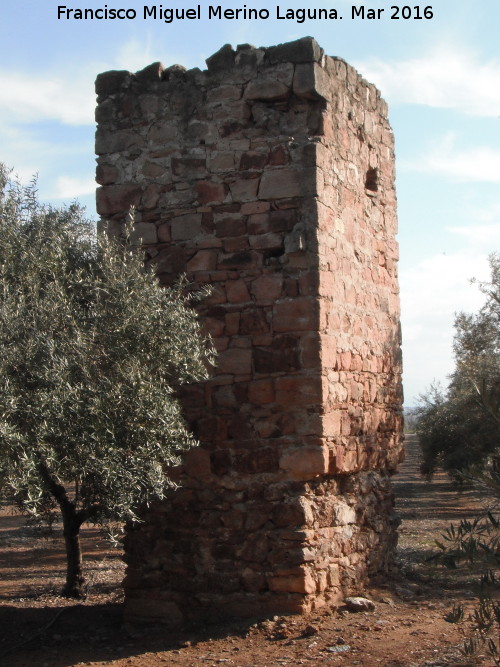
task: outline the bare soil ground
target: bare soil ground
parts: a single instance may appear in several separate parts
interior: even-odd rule
[[[463,636],[471,629],[467,622],[460,626],[446,622],[445,616],[457,601],[470,608],[475,598],[474,577],[467,571],[448,571],[424,560],[435,551],[434,541],[454,521],[473,516],[480,503],[472,492],[458,493],[444,475],[438,475],[431,484],[423,480],[418,473],[418,445],[410,436],[406,461],[394,481],[398,512],[402,520],[398,555],[399,569],[390,580],[377,581],[364,593],[375,602],[375,611],[352,614],[342,609],[332,610],[306,617],[279,617],[203,627],[188,631],[168,632],[162,627],[124,628],[121,621],[121,581],[124,569],[120,550],[111,546],[98,531],[89,527],[84,529],[83,545],[89,585],[87,599],[78,603],[57,596],[64,580],[64,560],[60,534],[41,538],[34,528],[26,527],[23,519],[4,506],[0,511],[0,666],[67,667],[77,665],[100,665],[157,667],[161,665],[251,667],[270,667],[320,664],[369,667],[461,667],[490,664],[485,656],[477,656],[473,662],[461,654]]]

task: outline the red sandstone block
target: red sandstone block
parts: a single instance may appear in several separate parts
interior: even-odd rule
[[[252,235],[249,238],[250,246],[255,249],[278,249],[283,247],[283,237],[281,234],[271,233],[264,233],[266,234]]]
[[[248,397],[251,403],[258,405],[270,403],[274,402],[274,389],[272,380],[266,380],[258,380],[250,382],[248,389]]]
[[[141,205],[144,210],[156,209],[161,195],[166,191],[166,187],[153,184],[147,187],[143,193],[141,201]],[[158,214],[155,212],[155,218]]]
[[[269,229],[269,224],[270,218],[268,212],[263,213],[257,213],[249,215],[247,223],[248,234],[261,234],[266,233]]]
[[[227,298],[230,303],[244,303],[250,301],[250,295],[247,288],[246,284],[244,280],[236,280],[232,281],[228,281],[226,284],[226,290]]]
[[[185,461],[186,471],[189,476],[198,479],[202,479],[211,475],[210,453],[207,451],[199,447],[195,447],[188,451],[185,457]]]
[[[323,296],[331,298],[336,294],[336,290],[339,284],[339,276],[332,271],[320,271],[319,278],[319,296]]]
[[[351,433],[352,426],[351,422],[351,418],[348,413],[345,412],[347,411],[342,411],[341,418],[340,430],[342,435],[350,435]]]
[[[231,373],[236,375],[247,374],[251,373],[251,365],[252,353],[250,349],[230,348],[220,354],[217,360],[217,368],[219,373]]]
[[[330,452],[329,471],[330,474],[341,474],[350,473],[358,470],[357,450],[346,450],[344,446],[340,445]]]
[[[298,447],[285,450],[281,456],[279,463],[280,469],[285,471],[291,479],[300,480],[305,480],[313,478],[319,475],[323,475],[327,473],[329,468],[329,450],[325,447]]]
[[[215,348],[218,353],[223,352],[223,351],[228,349],[229,343],[229,339],[226,335],[226,337],[219,337],[215,339],[214,339],[213,343]]]
[[[224,325],[224,321],[214,318],[206,317],[203,321],[204,328],[208,334],[214,337],[218,337],[223,335],[225,327]]]
[[[283,293],[283,297],[293,298],[299,295],[298,284],[298,280],[291,278],[286,278],[284,282]]]
[[[230,100],[239,100],[242,94],[242,90],[241,86],[229,85],[221,85],[216,88],[212,89],[207,92],[207,102],[212,103]]]
[[[198,213],[192,213],[176,217],[170,220],[172,240],[187,240],[192,239],[201,232],[202,214]]]
[[[210,271],[215,269],[217,265],[217,252],[214,250],[200,250],[187,262],[187,269],[189,272],[200,271]]]
[[[254,366],[256,373],[269,374],[280,372],[289,373],[300,369],[300,364],[298,342],[295,337],[286,335],[275,336],[270,347],[256,347],[254,350]]]
[[[201,249],[206,248],[222,248],[222,241],[213,236],[202,238],[194,239],[196,247]]]
[[[113,215],[118,213],[126,215],[131,205],[138,206],[141,198],[141,188],[135,184],[130,183],[128,184],[108,185],[103,187],[99,187],[96,192],[96,205],[98,214],[105,218],[111,217]]]
[[[295,204],[294,204],[289,207],[277,210],[272,210],[270,213],[270,230],[274,232],[287,232],[292,230],[297,221],[297,215],[298,215]]]
[[[239,179],[229,185],[230,190],[233,201],[251,201],[256,199],[259,185],[259,178],[248,178],[246,179]]]
[[[225,330],[227,335],[231,336],[239,332],[240,312],[235,312],[233,313],[227,313],[225,316]]]
[[[316,585],[312,576],[308,570],[302,569],[301,572],[295,575],[275,576],[268,576],[267,580],[270,590],[278,592],[298,593],[307,594],[312,594],[316,592]]]
[[[119,171],[114,165],[110,164],[102,163],[97,166],[96,173],[96,182],[101,185],[107,185],[111,184],[116,183],[119,177]]]
[[[173,174],[182,178],[199,178],[204,176],[206,172],[206,162],[204,158],[197,158],[187,157],[185,158],[172,158],[171,163]]]
[[[260,309],[245,310],[241,313],[240,324],[240,333],[244,335],[259,333],[264,333],[269,331],[269,326],[264,312]]]
[[[247,592],[256,593],[260,591],[264,591],[267,587],[266,578],[264,575],[249,568],[246,568],[242,573],[241,577],[244,588]],[[244,613],[241,615],[246,616],[251,614]]]
[[[272,334],[268,333],[262,334],[256,334],[252,335],[252,344],[254,348],[258,346],[272,346],[273,342],[273,338]]]
[[[277,101],[286,99],[290,94],[290,87],[279,81],[273,78],[251,80],[246,88],[244,95],[246,99],[253,100]]]
[[[313,194],[310,189],[304,179],[306,175],[302,171],[286,168],[284,169],[276,169],[264,171],[260,181],[259,194],[259,198],[264,200],[296,197],[300,197],[306,194]]]
[[[322,404],[322,385],[320,376],[311,376],[293,375],[295,376],[281,377],[276,379],[276,400],[279,404],[292,406],[299,405],[303,407]]]
[[[264,274],[252,282],[250,289],[257,305],[271,305],[280,297],[283,283],[283,276],[280,274]]]
[[[265,447],[256,449],[252,451],[242,452],[235,458],[234,467],[237,472],[241,474],[249,474],[272,473],[276,474],[278,471],[278,453],[275,447]]]
[[[271,151],[269,155],[269,164],[273,166],[279,166],[287,164],[289,159],[288,153],[284,146],[280,145],[274,147]]]
[[[219,203],[223,202],[227,196],[226,187],[224,184],[218,183],[214,183],[207,181],[199,181],[196,185],[197,196],[200,204]]]
[[[330,368],[334,369],[336,366],[338,351],[338,345],[337,338],[330,334],[323,334],[320,336],[321,344],[321,363],[323,368]]]
[[[275,304],[273,310],[273,329],[278,332],[285,331],[297,331],[318,330],[319,326],[319,309],[317,301],[311,297],[299,297],[291,300],[282,301]]]
[[[322,417],[323,431],[324,437],[330,437],[337,436],[341,434],[341,410],[336,410],[329,412]]]
[[[158,241],[161,243],[167,243],[171,241],[171,233],[170,226],[167,222],[158,226]]]
[[[254,202],[247,202],[242,204],[241,211],[242,214],[247,215],[263,213],[269,211],[270,207],[270,202],[256,201]]]
[[[318,368],[322,365],[324,365],[324,361],[320,355],[320,337],[316,332],[304,335],[300,338],[300,359],[302,367],[306,369],[309,368]]]
[[[351,370],[352,355],[350,351],[345,351],[338,354],[337,359],[337,370]]]
[[[243,153],[240,159],[240,170],[262,170],[267,163],[268,159],[267,153],[258,152],[254,151],[248,151],[250,152]]]
[[[317,270],[313,270],[309,271],[305,271],[300,274],[298,283],[299,291],[301,296],[315,296],[315,298],[318,293],[319,285],[319,276]]]
[[[243,220],[238,217],[235,216],[231,217],[226,217],[216,222],[216,232],[217,236],[222,237],[236,237],[244,235],[246,230],[245,224]]]
[[[232,253],[248,249],[249,247],[249,241],[247,236],[232,237],[224,239],[223,244],[223,248],[225,253]]]
[[[211,172],[221,172],[228,171],[233,172],[235,168],[235,157],[233,152],[220,152],[211,157],[209,167]]]

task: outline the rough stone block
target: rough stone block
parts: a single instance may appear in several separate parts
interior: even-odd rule
[[[192,239],[200,233],[202,229],[202,213],[191,213],[185,215],[173,218],[170,221],[171,236],[172,240],[176,241]]]
[[[201,181],[196,184],[196,192],[201,205],[207,204],[220,203],[224,201],[226,197],[228,188],[222,183],[216,183],[205,181]]]
[[[269,48],[266,55],[270,63],[289,62],[295,63],[312,62],[319,62],[323,55],[323,50],[313,37],[305,37],[298,40],[282,44]]]
[[[136,206],[140,203],[141,191],[140,187],[134,184],[115,184],[102,187],[97,189],[96,194],[96,203],[97,211],[103,218],[107,218],[119,213],[128,212],[131,206]]]
[[[243,179],[239,179],[229,185],[229,187],[233,201],[241,202],[255,200],[256,198],[259,185],[259,178],[245,178]]]
[[[291,88],[278,80],[269,78],[265,80],[259,80],[251,81],[246,87],[244,96],[248,100],[277,101],[286,99],[291,94]]]
[[[332,86],[328,75],[324,68],[317,63],[309,63],[305,64],[300,64],[296,65],[293,83],[293,91],[297,96],[312,99],[320,99],[327,100],[332,94]]]
[[[275,303],[273,310],[273,329],[278,332],[293,331],[317,331],[319,320],[319,310],[317,302],[314,298],[308,297],[300,297]]]
[[[228,281],[226,286],[226,290],[227,298],[230,303],[244,303],[250,301],[250,296],[246,284],[243,280],[237,280],[235,281]]]
[[[257,380],[250,383],[248,389],[248,397],[251,402],[258,405],[270,403],[274,402],[274,389],[272,381],[268,380]]]
[[[298,448],[286,450],[281,456],[279,464],[281,469],[285,471],[290,478],[298,480],[307,480],[327,473],[329,468],[329,451],[325,448],[320,448],[296,447]]]
[[[96,79],[95,86],[96,94],[104,97],[115,94],[124,89],[126,89],[130,82],[132,74],[127,71],[112,70],[98,75]]]
[[[313,376],[294,375],[279,377],[275,380],[276,396],[276,401],[282,405],[289,406],[309,406],[321,404],[322,396],[322,387],[320,378]]]
[[[276,199],[296,197],[300,197],[310,193],[311,188],[304,181],[304,174],[298,169],[276,169],[272,170],[266,170],[263,174],[260,181],[259,194],[259,199]]]
[[[271,305],[281,296],[283,284],[283,276],[277,273],[275,274],[265,274],[251,282],[251,291],[256,304],[259,305]]]
[[[208,71],[212,73],[218,72],[229,69],[234,65],[235,53],[230,44],[226,44],[211,56],[206,59]]]
[[[191,272],[200,271],[210,271],[215,269],[217,264],[217,252],[212,250],[199,250],[187,263],[187,270]]]
[[[220,354],[217,360],[217,368],[219,373],[228,373],[238,375],[248,374],[251,372],[252,354],[251,350],[245,349],[231,348]]]

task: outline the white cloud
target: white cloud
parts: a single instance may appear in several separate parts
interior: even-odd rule
[[[120,45],[110,59],[83,63],[75,67],[59,67],[56,72],[39,72],[35,79],[32,71],[26,72],[0,69],[0,89],[5,92],[0,98],[0,120],[9,126],[47,121],[56,121],[72,126],[94,124],[95,97],[94,82],[98,73],[113,69],[122,69],[134,72],[143,68],[155,61],[162,60],[165,66],[169,66],[177,62],[190,63],[190,56],[164,53],[164,44],[155,44],[150,36],[140,40],[132,38]]]
[[[376,58],[356,64],[364,77],[372,81],[381,89],[383,96],[391,102],[399,102],[454,109],[470,115],[481,116],[500,116],[500,60],[483,61],[462,46],[441,45],[419,57],[397,62],[386,62]]]
[[[450,132],[440,141],[434,143],[433,148],[418,158],[411,160],[401,160],[397,165],[402,169],[406,170],[437,174],[455,182],[471,182],[500,183],[500,150],[496,150],[486,146],[478,146],[471,148],[458,148],[456,135]]]
[[[496,223],[469,225],[457,227],[453,226],[447,227],[447,230],[453,233],[463,237],[469,242],[476,245],[489,245],[490,248],[496,248],[500,247],[500,222]]]
[[[140,70],[152,63],[160,59],[158,53],[153,54],[151,44],[151,38],[149,37],[145,40],[141,40],[132,38],[127,41],[119,48],[115,58],[116,68],[134,72]]]
[[[24,122],[39,122],[47,120],[55,120],[70,125],[88,125],[94,123],[94,115],[95,101],[93,75],[89,72],[71,72],[64,78],[60,76],[40,75],[34,80],[33,74],[0,70],[0,87],[4,92],[0,99],[0,117],[7,118],[11,124],[18,124]]]
[[[482,221],[486,223],[495,222],[500,222],[500,203],[495,203],[491,205],[483,208],[478,209],[474,211],[475,218]]]
[[[95,194],[96,187],[96,183],[94,179],[86,178],[77,178],[64,176],[56,178],[55,190],[51,198],[58,199],[73,199]]]
[[[412,406],[416,397],[436,379],[447,385],[447,377],[452,371],[454,366],[452,349],[455,314],[460,311],[476,312],[484,302],[484,298],[477,286],[470,283],[470,279],[486,280],[489,276],[489,269],[486,254],[465,251],[452,255],[434,255],[407,269],[402,269],[400,276],[402,315],[405,403]]]

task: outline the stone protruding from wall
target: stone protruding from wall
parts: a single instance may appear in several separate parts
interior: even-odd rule
[[[219,353],[218,364],[209,382],[186,388],[182,397],[185,415],[201,445],[188,453],[171,497],[148,512],[145,523],[129,530],[126,543],[126,612],[129,618],[176,623],[202,617],[306,611],[338,602],[345,593],[358,590],[369,574],[387,568],[396,539],[389,478],[401,457],[401,372],[393,137],[387,118],[387,109],[377,90],[341,59],[326,56],[312,37],[269,48],[227,45],[207,60],[207,71],[154,64],[137,73],[110,71],[97,78],[97,212],[118,230],[132,205],[136,207],[135,233],[165,286],[183,272],[194,285],[212,284],[213,293],[198,309]]]

